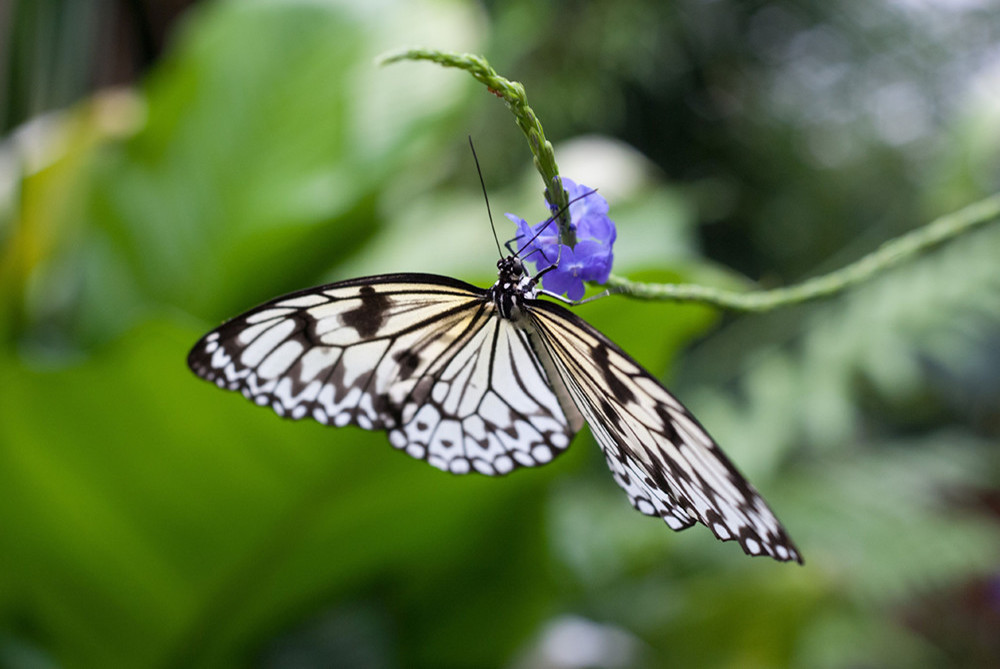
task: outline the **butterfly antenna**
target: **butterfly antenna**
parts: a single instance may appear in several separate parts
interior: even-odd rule
[[[487,191],[477,155],[475,151],[471,135],[468,137],[470,148],[472,153],[479,178],[487,209],[488,217],[490,222],[498,252],[501,258],[503,258],[503,252],[500,246],[490,208]]]

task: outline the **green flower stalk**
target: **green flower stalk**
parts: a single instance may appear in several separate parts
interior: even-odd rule
[[[839,294],[954,238],[973,229],[1000,218],[1000,194],[995,194],[953,213],[943,216],[924,226],[887,242],[876,250],[854,262],[830,273],[788,287],[742,293],[691,284],[657,284],[634,282],[615,275],[610,276],[607,284],[611,293],[619,293],[642,299],[696,302],[733,310],[749,312],[762,312]]]
[[[476,79],[487,86],[490,92],[504,100],[514,115],[517,124],[527,139],[534,163],[545,184],[544,195],[551,209],[559,213],[558,222],[561,242],[571,248],[576,245],[576,237],[567,208],[569,199],[561,181],[552,145],[546,138],[541,124],[532,108],[528,105],[524,86],[519,82],[509,80],[499,75],[483,57],[475,54],[443,52],[429,49],[411,49],[383,55],[377,62],[383,66],[405,60],[425,60],[467,71]]]
[[[1000,194],[995,194],[884,244],[872,253],[842,268],[788,287],[771,290],[737,292],[690,284],[656,284],[636,282],[611,274],[606,282],[607,292],[622,294],[641,299],[695,302],[745,312],[762,312],[839,294],[954,238],[982,225],[1000,219]],[[483,57],[473,54],[444,52],[427,49],[411,49],[388,54],[378,59],[382,65],[405,60],[426,60],[467,71],[507,104],[528,141],[535,165],[545,184],[545,197],[552,211],[558,212],[559,241],[572,249],[577,243],[576,231],[571,224],[567,193],[562,184],[551,143],[546,139],[540,122],[528,103],[523,85],[500,76]]]

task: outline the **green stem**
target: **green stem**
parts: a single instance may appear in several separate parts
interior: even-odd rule
[[[996,194],[934,221],[926,226],[886,243],[870,254],[840,269],[789,287],[743,293],[690,284],[654,284],[634,282],[612,274],[607,283],[610,291],[642,299],[696,302],[739,311],[760,312],[836,295],[963,233],[1000,217],[1000,194]],[[574,247],[576,239],[567,208],[568,196],[562,186],[551,143],[546,140],[540,121],[528,104],[523,84],[499,76],[483,57],[473,54],[444,52],[428,49],[410,49],[383,55],[378,61],[381,65],[406,60],[425,60],[465,70],[505,101],[528,140],[535,164],[545,183],[545,197],[551,207],[562,212],[558,221],[562,243]]]
[[[429,49],[409,49],[383,55],[376,60],[379,64],[384,65],[406,60],[426,60],[445,66],[465,70],[482,83],[494,94],[503,99],[514,115],[517,124],[526,137],[534,159],[535,167],[541,175],[545,185],[544,196],[553,210],[561,212],[558,221],[561,242],[573,248],[576,243],[575,231],[571,225],[568,209],[568,195],[562,185],[552,145],[545,137],[541,123],[527,102],[524,86],[518,82],[509,80],[499,75],[482,56],[474,54],[446,52]]]
[[[873,252],[842,268],[796,285],[777,289],[742,293],[689,284],[653,284],[633,282],[613,274],[607,283],[611,292],[624,294],[641,299],[697,302],[739,311],[760,312],[835,295],[857,285],[930,249],[1000,217],[1000,194],[995,194],[960,210],[937,219],[925,226],[886,243]]]

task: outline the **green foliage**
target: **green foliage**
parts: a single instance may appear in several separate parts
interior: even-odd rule
[[[4,360],[5,383],[0,395],[3,453],[2,484],[7,502],[2,509],[4,573],[21,577],[5,583],[10,621],[27,630],[45,630],[54,653],[76,666],[231,666],[265,632],[290,623],[289,615],[324,601],[381,601],[418,629],[433,623],[418,612],[429,600],[437,601],[435,624],[451,630],[469,624],[468,612],[509,600],[512,607],[530,607],[543,589],[529,577],[523,590],[500,587],[509,578],[526,579],[531,562],[544,553],[536,519],[542,508],[542,486],[549,475],[511,478],[510,485],[492,486],[488,480],[444,477],[391,451],[380,436],[349,429],[335,435],[313,423],[289,424],[202,384],[194,386],[181,361],[197,331],[154,321],[118,339],[114,349],[69,370],[36,372]],[[490,657],[507,651],[531,620],[514,618],[508,631],[484,642],[479,651]]]
[[[375,55],[410,44],[482,51],[485,36],[496,42],[494,66],[523,82],[552,139],[597,132],[630,137],[639,152],[603,139],[554,147],[564,175],[600,187],[620,228],[615,271],[636,280],[695,283],[733,291],[751,283],[718,261],[792,277],[824,258],[833,270],[899,232],[982,197],[996,165],[996,109],[973,104],[939,133],[956,141],[901,179],[907,146],[871,148],[878,161],[806,167],[800,141],[820,124],[769,113],[768,88],[793,66],[775,55],[808,20],[796,4],[766,8],[789,33],[762,47],[760,16],[735,3],[627,3],[615,9],[557,11],[535,2],[490,8],[491,31],[478,7],[462,2],[388,3],[375,9],[316,2],[202,2],[188,14],[170,49],[137,90],[105,92],[28,125],[3,144],[0,164],[20,166],[20,180],[0,190],[0,667],[538,666],[551,661],[552,627],[569,616],[600,622],[630,666],[938,666],[971,658],[988,667],[991,614],[962,607],[961,592],[987,592],[1000,552],[1000,532],[987,504],[998,488],[996,346],[1000,323],[999,231],[989,226],[831,302],[738,318],[705,307],[606,298],[577,310],[676,390],[770,502],[806,556],[804,568],[748,558],[699,527],[677,535],[630,509],[588,434],[551,466],[498,479],[448,476],[393,451],[383,435],[285,420],[194,378],[183,365],[188,348],[208,327],[280,292],[365,273],[431,270],[485,285],[497,258],[465,139],[474,134],[503,240],[505,210],[536,220],[545,210],[529,157],[503,106],[460,73],[417,62],[376,68]],[[711,117],[743,120],[717,129],[706,121],[722,99],[742,101],[745,112]],[[745,234],[720,253],[717,221],[731,217]],[[753,43],[749,79],[726,66]],[[851,45],[864,41],[844,24],[828,24]],[[557,57],[566,44],[581,61]],[[802,107],[823,107],[821,93]]]

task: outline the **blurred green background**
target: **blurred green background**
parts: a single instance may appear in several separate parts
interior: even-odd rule
[[[420,62],[377,68],[373,58],[386,50],[415,45],[482,53],[504,74],[525,83],[565,175],[601,190],[619,227],[615,272],[640,279],[777,287],[841,266],[899,234],[997,190],[1000,183],[1000,10],[988,0],[848,0],[541,2],[251,0],[210,1],[14,0],[0,8],[0,667],[514,667],[996,667],[1000,661],[1000,225],[990,225],[840,298],[755,317],[613,297],[577,309],[675,389],[769,501],[805,555],[805,567],[749,558],[700,527],[678,534],[632,510],[588,434],[551,466],[498,479],[449,476],[393,451],[382,434],[285,421],[195,378],[185,367],[185,352],[207,328],[281,292],[364,274],[426,270],[488,285],[496,255],[466,138],[474,137],[494,208],[539,221],[546,213],[527,149],[503,104],[464,74]]]

